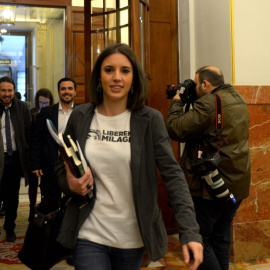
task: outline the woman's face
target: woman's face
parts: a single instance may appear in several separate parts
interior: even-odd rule
[[[110,101],[122,101],[126,103],[128,98],[128,94],[131,88],[133,79],[133,68],[131,63],[127,57],[121,53],[117,52],[117,53],[112,54],[104,59],[101,67],[100,78],[103,91],[103,102]]]
[[[43,96],[39,96],[39,100],[38,98],[39,104],[39,108],[41,109],[42,108],[50,105],[50,99]]]

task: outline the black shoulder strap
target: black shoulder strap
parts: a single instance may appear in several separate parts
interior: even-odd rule
[[[223,110],[221,97],[218,94],[214,93],[210,93],[214,95],[216,102],[216,130],[218,146],[217,150],[219,153],[220,147],[220,141],[223,140],[227,145],[229,142],[221,136],[221,134],[223,130]]]

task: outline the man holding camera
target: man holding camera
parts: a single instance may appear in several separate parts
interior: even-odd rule
[[[179,89],[173,98],[166,121],[167,129],[171,139],[185,143],[184,151],[180,159],[180,164],[185,174],[193,200],[196,212],[197,220],[200,226],[200,232],[203,238],[204,248],[204,261],[198,269],[203,270],[228,270],[229,266],[230,232],[230,227],[235,214],[242,200],[249,196],[250,178],[250,158],[248,141],[249,133],[249,115],[247,105],[244,100],[231,85],[225,84],[223,74],[217,67],[205,66],[196,71],[194,89]],[[193,108],[187,111],[183,109],[188,105],[192,102]],[[191,93],[193,90],[196,95]]]

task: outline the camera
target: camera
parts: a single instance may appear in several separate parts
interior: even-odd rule
[[[196,85],[194,81],[190,79],[188,79],[181,83],[177,86],[173,85],[168,85],[166,90],[167,98],[168,99],[172,99],[176,94],[178,89],[179,91],[180,89],[180,97],[182,101],[184,104],[188,103],[192,103],[197,99],[196,90]]]
[[[220,163],[221,162],[221,158],[218,152],[214,152],[208,153],[210,152],[205,152],[200,159],[197,160],[190,166],[194,169],[198,172],[199,172],[203,175],[207,174],[210,170],[211,171],[215,170]]]
[[[207,152],[202,155],[202,159],[199,159],[196,161],[191,165],[192,169],[193,169],[200,173],[202,178],[205,180],[210,187],[213,192],[213,193],[217,198],[222,199],[231,203],[235,204],[236,202],[234,195],[229,191],[219,172],[217,168],[218,164],[221,162],[221,158],[218,152],[214,152],[210,153]]]

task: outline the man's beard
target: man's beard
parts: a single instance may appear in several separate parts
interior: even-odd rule
[[[2,103],[4,105],[10,104],[12,101],[12,97],[3,97],[0,99],[0,103]]]
[[[65,100],[65,99],[61,97],[60,99],[61,101],[62,102],[66,104],[68,104],[72,103],[75,97],[74,97],[69,100]]]
[[[203,96],[204,94],[205,96],[205,91],[204,93],[203,88],[200,84],[199,89],[199,93],[197,94],[198,96],[199,98]],[[200,95],[198,95],[198,94],[199,94]]]

